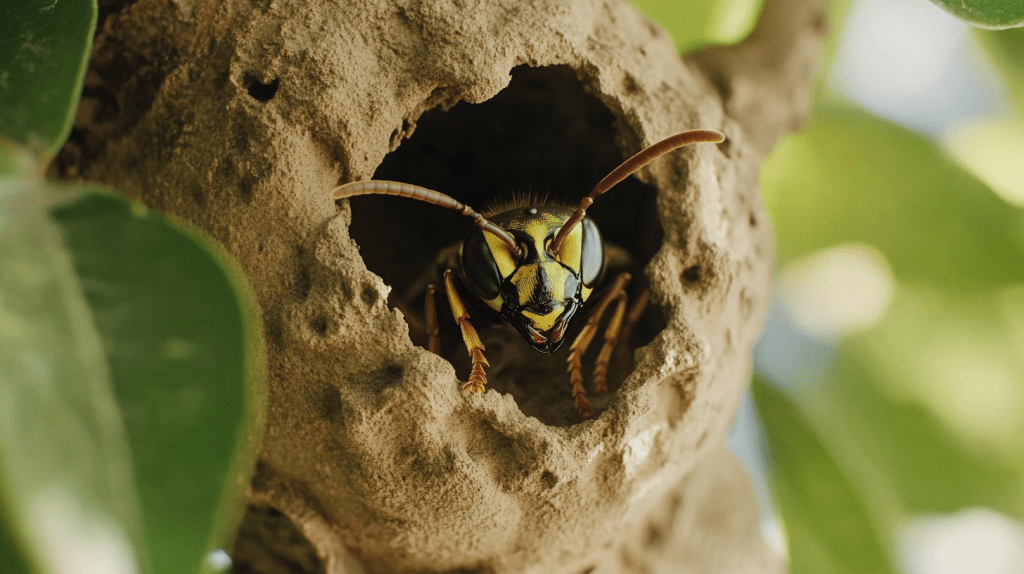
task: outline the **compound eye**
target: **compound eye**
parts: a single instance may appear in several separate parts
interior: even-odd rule
[[[491,300],[498,296],[501,282],[500,274],[490,247],[484,237],[484,232],[477,228],[472,228],[467,235],[462,248],[461,261],[468,288],[478,297],[485,300]]]
[[[581,225],[583,233],[581,244],[580,277],[585,287],[592,288],[597,285],[604,270],[604,254],[602,237],[599,230],[592,220],[585,218]]]

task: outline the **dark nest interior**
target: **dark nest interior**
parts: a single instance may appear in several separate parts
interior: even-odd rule
[[[460,103],[445,111],[436,108],[421,115],[413,134],[383,160],[373,177],[415,184],[445,193],[481,212],[514,193],[546,194],[552,202],[575,207],[596,183],[627,157],[615,142],[615,116],[594,96],[586,91],[573,70],[563,66],[539,68],[521,66],[513,70],[511,84],[490,100],[479,104]],[[423,294],[414,287],[433,271],[439,252],[463,239],[472,221],[455,211],[404,197],[363,196],[350,200],[352,212],[351,236],[356,240],[367,267],[393,288],[389,302],[417,315],[409,324],[413,342],[425,346],[425,333],[415,325],[423,316]],[[503,393],[511,393],[524,413],[550,425],[570,425],[579,422],[573,407],[566,361],[570,345],[602,293],[600,287],[577,315],[561,349],[547,356],[532,349],[510,325],[494,325],[478,312],[471,318],[486,347],[488,387]],[[597,199],[588,212],[603,233],[604,241],[624,248],[632,255],[630,297],[633,301],[646,285],[642,270],[663,242],[655,204],[656,189],[631,177]],[[584,383],[597,417],[631,369],[632,350],[650,342],[663,325],[658,310],[649,307],[630,335],[625,348],[614,354],[609,370],[609,394],[600,397],[593,393],[593,370],[610,310],[583,361]],[[439,276],[430,278],[439,285],[438,306],[443,356],[452,362],[461,381],[468,377],[470,363],[458,329],[451,315]],[[608,282],[615,273],[606,273],[604,282]]]
[[[285,572],[307,574],[321,574],[326,572],[324,565],[307,538],[301,533],[287,516],[271,507],[257,504],[250,504],[247,508],[239,528],[235,543],[230,553],[232,564],[231,574],[260,574],[272,572]]]

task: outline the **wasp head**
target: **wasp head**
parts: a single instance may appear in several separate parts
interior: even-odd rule
[[[472,228],[463,245],[461,253],[463,273],[472,292],[517,329],[530,345],[540,353],[555,352],[563,342],[571,321],[599,278],[603,265],[603,254],[600,236],[592,222],[588,219],[570,237],[565,248],[556,254],[550,253],[548,247],[560,226],[573,212],[568,208],[528,208],[504,212],[492,217],[492,221],[507,231],[517,241],[521,253],[516,255],[493,235]]]

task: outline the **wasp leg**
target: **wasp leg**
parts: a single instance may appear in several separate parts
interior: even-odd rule
[[[428,339],[428,350],[432,353],[439,354],[439,330],[435,298],[436,286],[432,283],[427,286],[425,294],[425,317],[426,325],[425,329]]]
[[[623,380],[632,370],[632,354],[629,349],[628,342],[632,331],[635,325],[643,314],[649,302],[650,293],[649,288],[645,287],[636,300],[630,306],[628,311],[621,331],[617,348],[617,356],[622,373]]]
[[[626,294],[624,288],[631,279],[631,275],[625,272],[619,274],[610,288],[602,298],[593,312],[589,317],[584,327],[572,344],[567,362],[576,410],[581,420],[594,418],[582,384],[582,373],[581,360],[597,331],[599,322],[610,304],[618,299],[619,303],[616,314],[620,325]],[[614,331],[617,335],[618,326]]]
[[[455,288],[452,271],[449,269],[444,272],[444,279],[446,292],[453,316],[461,330],[463,339],[472,362],[471,372],[468,381],[462,388],[463,393],[467,391],[481,395],[487,379],[483,368],[490,365],[482,354],[485,348],[473,326],[469,321],[470,316]]]
[[[594,377],[596,394],[603,394],[607,392],[607,368],[620,331],[625,313],[628,297],[625,291],[621,290],[612,297],[617,301],[616,308],[605,330],[604,343],[595,364]]]

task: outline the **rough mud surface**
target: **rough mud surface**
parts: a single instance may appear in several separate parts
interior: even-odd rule
[[[781,134],[796,127],[808,110],[809,84],[824,17],[813,0],[768,0],[756,32],[743,44],[679,58],[663,32],[619,0],[320,0],[141,0],[106,3],[75,131],[57,164],[63,175],[111,184],[155,208],[172,212],[211,233],[239,259],[259,300],[267,341],[270,410],[248,516],[236,548],[236,570],[248,572],[723,572],[774,572],[783,568],[757,535],[754,505],[742,472],[721,444],[750,370],[750,351],[767,303],[773,252],[771,233],[757,193],[758,164]],[[393,306],[402,301],[416,314],[422,307],[415,288],[442,248],[460,239],[469,223],[453,212],[402,198],[364,197],[334,204],[327,192],[340,182],[382,177],[433,187],[479,209],[516,191],[545,192],[572,205],[623,158],[668,135],[690,128],[721,129],[728,142],[693,146],[666,156],[597,201],[591,213],[609,241],[629,250],[636,262],[635,284],[651,288],[652,304],[629,340],[636,352],[613,362],[612,394],[595,400],[599,418],[576,424],[562,352],[545,358],[507,328],[481,328],[491,365],[488,393],[466,398],[458,390],[469,368],[458,336],[448,336],[440,357],[422,349],[422,335]],[[443,332],[455,326],[442,314]]]

